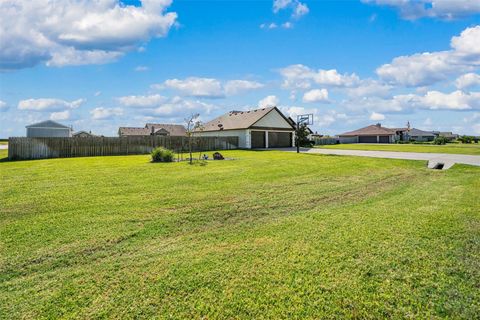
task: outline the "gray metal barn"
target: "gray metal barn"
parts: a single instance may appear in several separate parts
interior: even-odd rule
[[[72,137],[72,128],[51,120],[47,120],[37,123],[26,126],[26,133],[27,137]]]

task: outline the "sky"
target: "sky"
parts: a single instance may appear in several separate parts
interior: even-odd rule
[[[25,135],[25,125],[49,119],[72,126],[75,131],[84,130],[115,137],[119,126],[144,126],[146,122],[181,123],[192,113],[199,113],[203,122],[232,110],[245,110],[274,105],[293,118],[300,114],[314,113],[313,131],[323,134],[334,135],[379,122],[388,127],[404,127],[408,120],[412,127],[427,130],[453,131],[461,134],[480,135],[480,0],[345,0],[341,1],[285,0],[244,1],[128,0],[0,0],[0,138]]]

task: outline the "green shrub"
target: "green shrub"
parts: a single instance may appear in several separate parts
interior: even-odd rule
[[[174,159],[174,155],[173,151],[166,149],[162,147],[159,147],[154,149],[151,153],[151,161],[154,162],[172,162]]]
[[[449,140],[445,137],[443,136],[439,136],[434,139],[433,144],[438,145],[445,145],[448,141]]]
[[[475,137],[471,136],[468,136],[464,135],[459,137],[458,136],[458,141],[462,142],[463,143],[469,144],[473,142],[474,142]]]

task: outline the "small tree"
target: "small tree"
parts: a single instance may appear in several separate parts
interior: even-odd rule
[[[185,118],[186,127],[186,131],[188,140],[189,155],[190,155],[189,163],[192,164],[193,161],[192,156],[192,150],[193,140],[196,130],[197,132],[200,127],[203,127],[202,123],[198,119],[200,115],[197,113],[193,113],[187,118]]]
[[[308,138],[308,136],[310,133],[306,124],[304,123],[303,123],[298,125],[296,130],[295,133],[295,142],[296,146],[302,147],[306,146],[310,146],[310,142]]]
[[[448,141],[449,140],[445,137],[443,136],[439,136],[434,139],[433,144],[438,145],[445,145]]]

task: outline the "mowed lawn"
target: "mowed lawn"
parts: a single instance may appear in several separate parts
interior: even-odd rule
[[[335,145],[329,145],[315,146],[320,148],[337,149],[360,150],[390,151],[407,152],[434,153],[461,154],[476,155],[480,155],[480,144],[452,144],[440,145],[418,144],[339,144]]]
[[[301,154],[276,151],[232,151],[223,153],[237,160],[209,162],[204,166],[183,163],[151,164],[148,156],[99,157],[10,162],[0,162],[0,251],[0,318],[10,319],[47,318],[182,318],[186,319],[333,318],[477,318],[480,313],[480,168],[458,165],[447,171],[427,170],[425,162]]]

